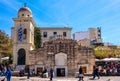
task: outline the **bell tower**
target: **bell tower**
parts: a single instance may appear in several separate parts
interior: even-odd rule
[[[27,7],[26,8],[26,3],[25,6],[19,9],[17,16],[17,18],[13,18],[14,23],[14,27],[12,27],[12,31],[13,47],[13,64],[16,65],[29,65],[29,51],[34,49],[34,22],[32,17],[32,13],[30,9]]]

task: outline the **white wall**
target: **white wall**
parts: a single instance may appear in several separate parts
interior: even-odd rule
[[[74,37],[73,35],[74,40],[78,41],[84,39],[89,39],[89,33],[87,32],[78,32],[74,33]]]
[[[71,28],[40,28],[42,37],[42,42],[48,41],[50,38],[50,36],[53,36],[53,32],[57,32],[57,35],[62,35],[63,37],[63,32],[66,32],[66,37],[65,38],[67,39],[71,39]],[[44,38],[43,36],[43,32],[47,32],[47,38]]]

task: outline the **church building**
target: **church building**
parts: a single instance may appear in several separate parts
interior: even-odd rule
[[[34,69],[35,69],[36,74],[37,74],[41,73],[44,68],[50,69],[51,67],[54,69],[54,73],[56,77],[62,76],[64,77],[71,76],[75,76],[75,75],[78,71],[79,67],[82,66],[83,68],[84,73],[89,74],[91,74],[93,70],[93,65],[95,64],[94,55],[94,51],[92,48],[84,47],[79,46],[77,42],[74,40],[70,38],[71,32],[72,29],[70,28],[48,28],[41,28],[42,32],[41,35],[43,36],[41,37],[45,36],[42,40],[44,40],[42,47],[37,50],[34,49],[34,28],[35,24],[33,19],[32,12],[28,7],[24,6],[18,10],[17,18],[13,18],[14,24],[14,25],[11,30],[12,31],[13,47],[13,66],[14,64],[17,68],[18,71],[21,67],[26,67],[24,66],[29,65],[31,70]],[[47,36],[45,35],[50,35],[49,37],[45,37]],[[46,32],[47,30],[47,34]],[[49,33],[50,31],[50,34]]]

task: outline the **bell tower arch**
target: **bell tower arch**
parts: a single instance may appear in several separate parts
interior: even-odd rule
[[[32,17],[32,13],[30,9],[27,7],[25,6],[21,8],[18,10],[18,13],[17,18],[13,18],[14,24],[13,28],[12,26],[12,31],[13,47],[13,64],[18,65],[28,65],[29,63],[29,58],[28,54],[29,56],[29,51],[34,49],[34,21]],[[21,59],[24,61],[19,61]]]

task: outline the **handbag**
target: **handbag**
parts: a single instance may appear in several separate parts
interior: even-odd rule
[[[79,74],[79,77],[84,77],[84,75],[83,74]]]

